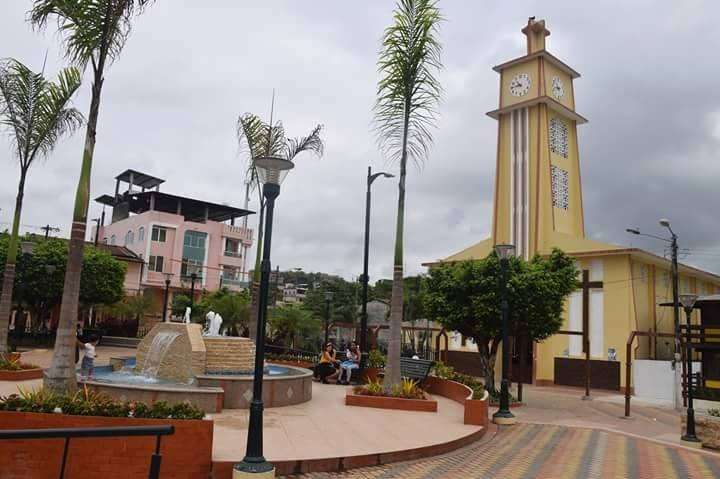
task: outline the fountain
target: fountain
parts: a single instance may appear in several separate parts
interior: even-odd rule
[[[90,388],[124,400],[141,400],[147,402],[162,400],[172,403],[187,401],[194,403],[208,412],[218,412],[223,408],[248,408],[251,399],[254,367],[255,345],[249,338],[223,336],[219,335],[223,319],[214,313],[204,334],[201,324],[163,322],[155,325],[138,346],[135,357],[111,358],[111,366],[95,368],[94,379],[80,381]],[[265,366],[264,381],[264,401],[267,408],[301,403],[312,399],[312,372],[303,368],[270,364]]]

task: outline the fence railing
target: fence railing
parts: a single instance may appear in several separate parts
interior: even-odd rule
[[[174,428],[171,424],[164,426],[139,426],[117,427],[73,428],[33,429],[7,430],[0,430],[0,440],[31,440],[57,438],[65,438],[59,478],[64,479],[69,446],[71,438],[110,437],[151,436],[156,436],[155,450],[150,459],[149,479],[159,479],[162,457],[160,453],[161,440],[162,436],[174,434]]]

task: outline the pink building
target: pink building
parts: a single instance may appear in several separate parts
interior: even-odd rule
[[[160,304],[167,276],[171,281],[170,288],[171,294],[179,293],[188,294],[194,274],[196,296],[203,290],[212,291],[224,287],[237,290],[247,286],[247,254],[253,239],[253,231],[242,225],[235,225],[235,219],[247,216],[253,212],[229,206],[161,192],[159,187],[164,180],[133,170],[127,170],[116,177],[115,196],[103,195],[95,200],[100,203],[112,207],[112,218],[110,224],[99,226],[98,238],[100,242],[125,247],[138,255],[145,263],[140,279],[139,290],[154,290]],[[121,192],[121,184],[128,188]]]

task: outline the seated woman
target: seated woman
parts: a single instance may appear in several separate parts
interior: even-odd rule
[[[328,379],[336,379],[339,373],[339,371],[335,368],[335,364],[337,364],[336,353],[332,344],[333,343],[326,343],[325,349],[322,353],[319,363],[316,367],[315,371],[317,376],[318,376],[323,384],[328,384]]]
[[[361,353],[359,348],[354,341],[351,344],[347,351],[347,359],[340,364],[341,370],[338,384],[343,384],[348,385],[350,382],[352,374],[352,370],[359,368]],[[347,380],[342,380],[345,375],[347,376]]]

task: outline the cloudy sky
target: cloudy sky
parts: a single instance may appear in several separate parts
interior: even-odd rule
[[[691,1],[507,2],[440,0],[446,20],[441,29],[445,69],[440,77],[445,91],[431,156],[421,168],[411,168],[408,179],[405,263],[407,272],[421,271],[420,262],[441,258],[490,235],[497,123],[484,114],[497,106],[498,76],[490,67],[525,53],[521,30],[530,15],[545,19],[552,34],[547,48],[584,75],[575,82],[577,111],[591,121],[580,128],[580,146],[587,233],[590,238],[662,251],[662,243],[639,241],[623,232],[628,225],[661,235],[656,219],[668,216],[691,254],[683,261],[720,272],[720,243],[717,218],[720,183],[720,117],[718,1]],[[392,0],[345,2],[326,0],[303,1],[159,0],[135,21],[134,31],[119,60],[106,72],[92,181],[92,197],[113,192],[115,175],[129,167],[166,179],[163,191],[242,206],[245,159],[233,133],[238,114],[250,111],[268,117],[273,87],[277,91],[275,112],[291,136],[302,135],[321,122],[327,147],[323,158],[300,157],[279,198],[272,261],[282,269],[300,268],[354,277],[361,271],[365,173],[367,166],[397,172],[380,154],[371,131],[377,55],[381,33],[391,20]],[[28,182],[22,222],[26,225],[57,225],[67,237],[84,136],[81,132],[61,142],[52,156],[32,169]],[[48,72],[54,75],[64,63],[55,31],[33,32],[24,19],[30,0],[4,0],[0,9],[0,57],[16,57],[38,71],[48,51]],[[391,275],[397,186],[394,180],[378,180],[373,189],[371,279]],[[19,173],[6,138],[0,138],[0,227],[4,229],[11,218]],[[90,76],[74,103],[84,113],[89,105]],[[100,207],[91,205],[92,218],[99,215]]]

